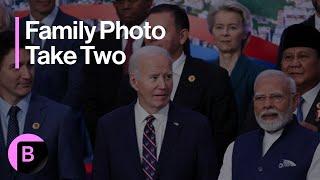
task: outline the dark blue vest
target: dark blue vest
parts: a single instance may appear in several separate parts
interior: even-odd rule
[[[235,141],[232,160],[232,179],[235,180],[305,180],[316,149],[320,141],[319,135],[308,130],[302,127],[294,120],[291,123],[287,125],[279,139],[274,143],[262,158],[262,146],[264,134],[264,130],[258,130],[242,135]]]

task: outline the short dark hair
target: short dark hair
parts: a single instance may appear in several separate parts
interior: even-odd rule
[[[149,11],[149,15],[152,14],[159,13],[163,13],[168,12],[166,13],[171,13],[174,19],[175,26],[177,30],[185,29],[189,30],[190,29],[190,25],[187,13],[186,12],[186,11],[177,5],[169,4],[161,4],[154,7]],[[190,47],[189,42],[190,44],[189,38],[185,43],[183,49],[186,55],[190,55]]]
[[[4,31],[0,33],[0,66],[5,56],[9,54],[9,52],[13,49],[15,49],[15,32],[10,30],[11,31]],[[31,43],[23,38],[20,38],[19,42],[21,50],[22,49],[24,49],[24,47],[31,44]]]

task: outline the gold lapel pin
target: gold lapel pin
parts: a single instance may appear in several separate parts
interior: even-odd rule
[[[317,102],[316,109],[317,107],[316,113],[316,117],[315,121],[318,122],[320,121],[320,101],[318,104]]]
[[[40,124],[38,123],[33,123],[32,128],[35,129],[39,129],[40,128]]]
[[[188,77],[188,81],[191,83],[195,81],[196,79],[197,78],[193,75],[191,75]]]

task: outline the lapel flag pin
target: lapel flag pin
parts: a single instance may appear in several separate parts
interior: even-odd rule
[[[197,78],[193,75],[191,75],[188,77],[188,81],[191,83],[195,81],[196,79]]]
[[[178,122],[174,122],[173,123],[175,126],[179,126],[179,123]]]
[[[32,128],[35,129],[39,129],[40,128],[40,124],[38,123],[33,123]]]
[[[317,102],[316,109],[317,109],[316,112],[316,117],[315,121],[318,122],[320,121],[320,101],[318,104]]]

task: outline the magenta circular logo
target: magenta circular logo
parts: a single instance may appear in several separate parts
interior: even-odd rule
[[[8,150],[8,158],[11,165],[16,171],[27,174],[33,174],[38,172],[45,166],[48,159],[48,150],[46,144],[43,139],[36,135],[32,134],[22,134],[14,139],[11,143]]]

